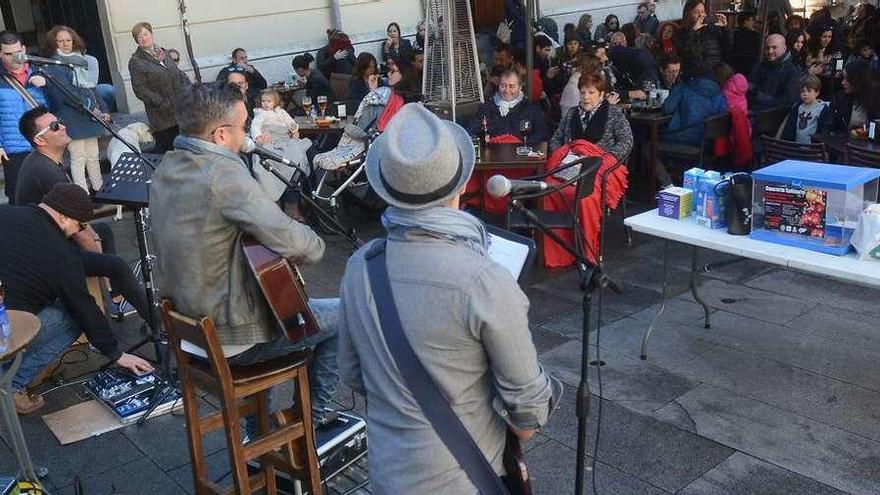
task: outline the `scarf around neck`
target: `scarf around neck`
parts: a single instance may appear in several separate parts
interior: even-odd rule
[[[510,110],[520,103],[524,98],[524,94],[521,92],[514,100],[510,101],[503,100],[500,95],[497,91],[493,98],[493,101],[498,108],[500,113],[502,117],[506,117]]]
[[[92,88],[96,85],[90,81],[89,72],[88,67],[83,67],[79,65],[74,65],[73,72],[74,76],[73,81],[74,85],[81,88]],[[67,54],[59,50],[56,51],[56,56],[61,59],[70,62],[78,61],[88,63],[84,55],[74,52]]]
[[[382,215],[382,223],[388,233],[389,240],[404,240],[412,235],[434,238],[454,244],[460,244],[466,246],[479,256],[488,257],[488,234],[482,222],[475,217],[463,211],[445,206],[437,206],[421,210],[407,210],[393,206],[389,206]]]
[[[573,112],[571,125],[572,131],[572,135],[571,139],[585,139],[590,142],[596,144],[603,138],[608,119],[609,105],[608,100],[603,100],[601,104],[593,111],[590,119],[585,126],[582,117],[584,113],[588,113],[579,105],[576,112]]]

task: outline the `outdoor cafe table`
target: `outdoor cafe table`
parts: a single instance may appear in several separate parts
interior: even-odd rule
[[[498,173],[503,175],[503,171],[512,169],[523,170],[533,173],[537,173],[543,170],[547,160],[547,143],[539,143],[531,146],[534,152],[541,152],[542,156],[535,156],[517,155],[516,148],[522,145],[510,143],[488,145],[481,147],[475,163],[474,174],[477,176],[481,189],[468,194],[479,194],[480,202],[480,212],[485,210],[485,193],[482,189],[490,173]]]
[[[656,166],[654,162],[657,158],[659,139],[659,130],[661,126],[665,126],[671,119],[671,115],[666,115],[661,112],[647,112],[633,111],[627,114],[627,119],[630,123],[631,127],[640,127],[647,128],[648,132],[648,162],[644,166],[647,176],[648,195],[652,204],[656,204],[657,178]]]
[[[352,122],[353,118],[349,117],[343,119],[335,120],[327,127],[319,127],[313,118],[302,116],[295,116],[295,121],[299,127],[299,133],[302,138],[329,134],[340,133],[348,123]]]
[[[705,316],[705,328],[710,328],[710,308],[697,292],[697,248],[703,248],[826,277],[873,288],[880,288],[880,262],[859,260],[853,251],[843,257],[752,239],[748,236],[736,236],[728,234],[726,229],[710,229],[696,225],[692,216],[681,221],[659,216],[655,209],[625,219],[624,224],[635,231],[664,239],[662,298],[660,307],[644,333],[640,357],[646,360],[648,341],[653,329],[666,309],[668,283],[669,241],[680,242],[692,246],[691,274],[689,287],[696,301],[703,307]]]
[[[27,447],[12,397],[12,380],[20,365],[23,351],[38,333],[40,326],[40,320],[34,315],[27,312],[12,310],[8,310],[11,332],[11,337],[7,350],[0,354],[0,363],[13,359],[10,369],[4,372],[0,371],[0,411],[11,448],[25,480],[37,482],[38,478]]]
[[[847,153],[847,143],[870,152],[880,153],[880,144],[867,139],[857,139],[848,134],[836,134],[824,133],[811,136],[813,141],[824,143],[826,147],[831,153],[833,159],[839,163],[846,161]]]

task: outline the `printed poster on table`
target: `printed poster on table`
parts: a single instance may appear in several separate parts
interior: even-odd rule
[[[827,192],[823,190],[797,187],[789,184],[766,184],[764,188],[764,229],[820,238],[824,238]]]

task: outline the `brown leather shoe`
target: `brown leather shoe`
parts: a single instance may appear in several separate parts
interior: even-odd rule
[[[42,408],[45,404],[44,400],[41,395],[31,395],[24,392],[14,392],[12,396],[16,411],[19,415],[25,415],[30,414]]]

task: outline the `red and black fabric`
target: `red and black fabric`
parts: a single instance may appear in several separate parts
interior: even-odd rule
[[[590,195],[580,200],[579,204],[574,205],[576,184],[572,184],[562,188],[561,193],[552,193],[544,197],[543,209],[547,211],[573,211],[574,206],[579,209],[580,221],[579,233],[589,261],[596,263],[599,250],[601,222],[604,207],[616,208],[626,192],[628,185],[628,171],[625,164],[618,166],[617,158],[591,142],[584,140],[575,140],[570,143],[562,146],[554,151],[548,158],[547,169],[549,171],[559,167],[566,156],[571,152],[580,156],[594,156],[601,157],[602,163],[596,175],[593,191]],[[575,259],[553,240],[544,236],[541,241],[545,267],[564,267],[574,263]],[[573,232],[569,230],[554,231],[567,243],[573,243]],[[552,176],[545,179],[550,185],[558,185],[565,182]],[[604,206],[602,202],[602,190],[606,175],[607,180]]]

